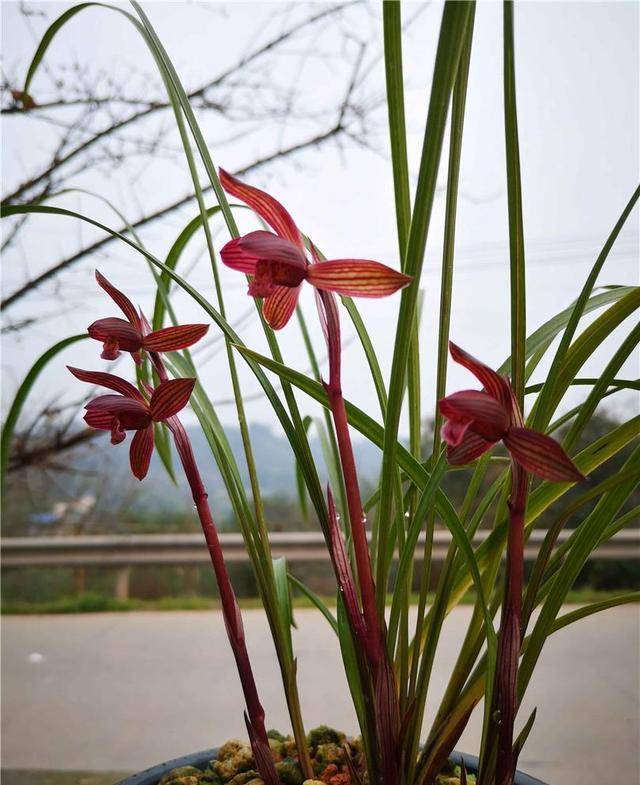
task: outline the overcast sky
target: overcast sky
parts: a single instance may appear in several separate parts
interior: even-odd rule
[[[638,3],[632,2],[590,3],[543,2],[516,5],[516,74],[523,182],[528,333],[571,303],[638,180]],[[482,1],[477,10],[462,160],[452,338],[491,364],[500,364],[509,352],[508,244],[502,97],[502,6]],[[284,202],[302,228],[329,257],[360,256],[398,265],[391,172],[383,136],[376,136],[376,150],[365,150],[354,144],[305,152],[281,165],[255,174],[254,184],[267,187]],[[89,284],[96,265],[146,309],[152,302],[152,287],[146,263],[132,251],[112,245],[108,254],[84,262],[60,279],[61,287],[45,286],[10,312],[12,320],[42,312],[48,319],[28,332],[3,340],[3,404],[11,397],[16,381],[51,342],[81,330],[95,318],[112,314],[112,308]],[[188,88],[237,59],[255,37],[270,35],[282,21],[283,4],[251,3],[212,4],[146,2],[146,8]],[[49,65],[68,62],[72,57],[123,78],[152,72],[152,64],[137,34],[117,15],[91,8],[76,17],[61,33],[47,55]],[[442,5],[433,2],[411,25],[404,42],[411,171],[416,174]],[[3,284],[5,294],[64,254],[75,251],[95,234],[67,219],[35,217],[17,248],[5,254]],[[144,207],[167,202],[167,184],[188,183],[183,165],[162,159],[146,170],[77,184],[102,191],[135,220]],[[436,201],[423,279],[423,394],[425,414],[433,407],[434,364],[444,199],[441,193]],[[3,190],[22,180],[34,160],[42,158],[51,147],[50,127],[27,118],[13,117],[3,120]],[[44,22],[36,18],[27,29],[16,2],[2,2],[4,68],[22,74],[35,48],[33,29],[42,31]],[[638,284],[638,209],[605,266],[600,284]],[[310,58],[296,79],[310,106],[345,88],[344,75],[337,62]],[[382,301],[363,302],[361,310],[388,375],[399,296]],[[361,352],[354,341],[345,350],[345,393],[375,416],[376,400]],[[33,397],[44,401],[58,389],[69,394],[72,388],[62,369],[63,362],[99,368],[95,345],[82,344],[63,355]],[[212,149],[215,162],[233,170],[267,149],[273,140],[253,137],[225,147],[223,159]],[[162,257],[195,207],[145,231],[147,245]],[[230,396],[223,353],[203,367],[202,378],[214,401]],[[299,333],[293,321],[280,335],[286,362],[302,370],[307,366]],[[240,276],[225,269],[223,276],[231,316],[243,314],[249,305]],[[117,222],[103,205],[74,195],[57,203],[82,209],[113,224]],[[346,16],[346,24],[367,24],[366,33],[382,38],[378,7],[371,4],[368,15]],[[207,264],[203,259],[189,271],[189,279],[204,293],[213,292]],[[254,319],[240,332],[247,345],[264,350],[262,332]],[[202,313],[183,297],[175,298],[182,322],[202,320]],[[616,343],[610,342],[582,372],[585,376],[599,373]],[[249,419],[271,423],[269,408],[259,399],[248,403]],[[385,89],[380,65],[373,67],[364,88],[374,96]],[[472,384],[466,373],[452,367],[449,381],[451,389]],[[615,409],[637,408],[637,397],[624,393],[615,397]],[[302,301],[320,348],[312,299],[307,292]],[[259,390],[256,381],[243,369],[243,389],[248,396]],[[31,3],[53,17],[68,4]],[[60,297],[68,297],[74,307],[53,319]],[[48,88],[44,71],[33,82],[33,95]],[[638,376],[638,357],[628,363],[623,376]],[[220,416],[226,423],[234,420],[232,407],[221,407]],[[574,404],[585,391],[572,391],[564,405]],[[215,237],[218,248],[228,239],[221,226]],[[419,10],[418,3],[405,3],[407,16]],[[294,4],[292,16],[307,11],[303,4]],[[616,336],[618,343],[631,327],[626,323]],[[189,259],[196,260],[199,247],[195,242]],[[135,177],[135,196],[126,186]],[[345,323],[346,342],[354,331]],[[291,60],[277,65],[286,71]],[[243,217],[242,227],[255,226]],[[317,46],[331,48],[325,39]]]

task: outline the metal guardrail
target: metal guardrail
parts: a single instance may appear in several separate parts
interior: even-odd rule
[[[1,538],[0,543],[0,557],[3,568],[46,567],[77,567],[100,566],[117,568],[116,595],[121,598],[128,597],[130,569],[136,565],[196,565],[208,562],[209,556],[202,533],[174,534],[45,536]],[[329,559],[323,535],[318,532],[278,532],[269,534],[273,557],[284,556],[291,561],[321,561]],[[640,529],[628,529],[619,532],[593,552],[592,557],[606,559],[640,559]],[[220,538],[225,557],[230,562],[248,562],[248,557],[241,534],[223,533]],[[445,530],[435,531],[432,557],[435,562],[442,562],[452,539],[450,533]],[[533,530],[525,548],[525,558],[535,557],[546,533],[544,530]],[[474,538],[474,545],[480,544],[490,532],[482,529]],[[564,542],[571,533],[570,529],[560,533],[558,543]],[[423,552],[419,546],[416,551],[418,559]]]
[[[48,536],[0,538],[0,555],[4,567],[49,566],[127,566],[145,564],[170,564],[183,565],[204,563],[210,559],[201,533],[171,534]],[[278,532],[269,534],[273,556],[284,556],[293,561],[321,561],[329,558],[323,535],[318,532]],[[640,529],[627,529],[619,532],[595,551],[593,556],[604,559],[640,558]],[[220,538],[225,557],[230,562],[249,561],[241,534],[223,533]],[[437,561],[443,559],[451,541],[449,531],[437,530],[434,537],[433,558]],[[533,530],[526,546],[526,557],[535,556],[546,533],[544,530]],[[474,539],[474,545],[480,544],[490,532],[480,530]],[[572,532],[565,529],[557,541],[563,543]],[[419,557],[422,551],[418,548],[416,552]]]

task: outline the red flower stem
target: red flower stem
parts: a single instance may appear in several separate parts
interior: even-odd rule
[[[325,387],[333,417],[344,480],[356,564],[364,617],[367,629],[369,653],[373,660],[372,664],[380,660],[383,642],[376,609],[375,590],[365,525],[365,520],[360,493],[355,462],[344,400],[340,386],[330,381]]]
[[[528,473],[516,462],[512,460],[512,483],[510,499],[508,503],[510,519],[507,545],[506,582],[498,643],[496,686],[497,691],[495,705],[499,717],[498,748],[496,766],[496,785],[512,785],[514,776],[513,732],[518,700],[517,695],[517,682],[521,637],[522,598],[524,577],[524,529],[528,484]]]
[[[379,746],[380,785],[397,785],[399,781],[399,759],[398,738],[400,725],[397,689],[393,668],[388,658],[383,625],[378,616],[375,597],[375,586],[372,573],[364,516],[346,410],[340,382],[340,343],[339,322],[329,317],[327,325],[330,366],[330,381],[325,387],[333,417],[345,486],[353,544],[367,638],[365,645],[373,682],[376,710],[376,733]]]
[[[236,662],[248,711],[249,718],[260,741],[268,744],[264,720],[264,711],[258,697],[257,689],[246,646],[244,631],[240,609],[228,573],[217,531],[211,512],[207,495],[193,453],[190,441],[181,423],[175,417],[169,426],[181,443],[179,449],[181,459],[192,493],[213,566],[219,590],[225,624]]]
[[[215,523],[213,519],[206,491],[195,458],[190,440],[180,420],[175,416],[166,421],[173,434],[175,442],[192,494],[214,570],[219,591],[225,625],[236,663],[247,708],[247,712],[257,738],[261,743],[269,745],[264,721],[264,711],[259,699],[256,685],[248,654],[240,609],[227,570]],[[162,361],[153,360],[161,378],[164,371]]]
[[[329,382],[324,384],[333,418],[344,483],[361,599],[367,634],[367,656],[372,667],[379,663],[385,646],[376,608],[375,591],[363,510],[344,399],[341,386],[341,341],[339,313],[335,296],[329,292],[317,291],[316,297],[320,319],[328,350],[329,370]],[[314,260],[320,264],[318,253],[312,243],[311,250]]]
[[[176,447],[188,481],[209,552],[219,591],[227,634],[236,663],[247,709],[245,716],[256,767],[266,785],[276,785],[279,780],[269,749],[269,743],[265,725],[265,715],[259,697],[246,645],[241,612],[228,573],[217,530],[208,501],[208,496],[197,465],[190,440],[186,431],[176,415],[165,421],[173,434]],[[149,352],[150,358],[160,379],[165,381],[168,377],[161,355],[155,352]]]
[[[257,689],[246,647],[243,624],[239,607],[228,573],[217,531],[208,501],[208,497],[195,458],[190,440],[183,425],[177,417],[172,417],[167,423],[173,433],[176,445],[192,494],[210,555],[215,574],[220,596],[225,624],[238,669],[250,720],[260,741],[268,744],[264,720],[264,711],[258,697]],[[161,381],[168,378],[165,366],[160,355],[150,351],[150,357]]]
[[[169,379],[167,372],[160,354],[156,352],[149,352],[149,356],[154,367],[161,381],[165,381]]]

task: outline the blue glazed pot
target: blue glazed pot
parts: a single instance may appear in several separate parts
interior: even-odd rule
[[[217,751],[216,747],[208,750],[193,753],[167,761],[137,773],[121,781],[118,785],[156,785],[164,775],[173,769],[184,766],[192,766],[203,769],[207,767],[209,761],[216,757]],[[458,765],[463,756],[468,773],[475,773],[478,759],[474,756],[453,752],[450,758]],[[514,785],[546,785],[541,781],[533,778],[521,772],[517,772]]]

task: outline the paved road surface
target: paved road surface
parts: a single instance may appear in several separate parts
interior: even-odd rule
[[[137,770],[164,759],[213,745],[222,739],[244,735],[240,691],[219,612],[161,612],[35,617],[8,617],[2,620],[2,719],[2,767],[78,770]],[[626,783],[639,782],[639,607],[627,606],[584,620],[552,637],[531,686],[524,710],[538,706],[538,719],[520,760],[522,768],[554,785],[605,785],[611,781],[612,771]],[[296,637],[303,707],[308,727],[324,722],[349,730],[356,730],[333,633],[315,610],[298,611]],[[247,637],[269,725],[283,728],[287,725],[266,622],[259,611],[246,612]],[[448,621],[435,671],[434,700],[440,695],[471,611],[465,606],[454,611]],[[467,731],[459,747],[472,752],[477,748],[479,725],[477,720]]]

